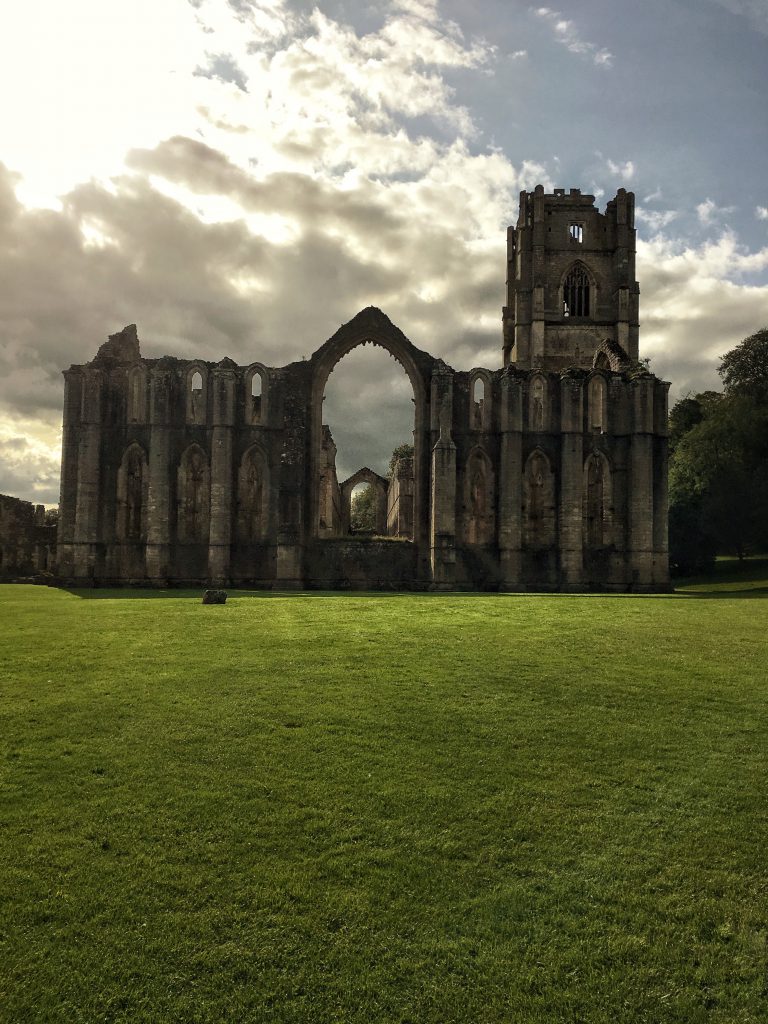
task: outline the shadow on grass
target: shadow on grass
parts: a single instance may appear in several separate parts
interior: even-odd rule
[[[416,599],[454,598],[539,599],[580,600],[597,598],[655,600],[719,600],[723,599],[756,600],[768,598],[768,585],[744,586],[717,583],[707,584],[698,583],[694,585],[677,586],[671,593],[629,593],[589,592],[570,593],[463,591],[377,591],[347,590],[325,591],[303,590],[281,591],[228,589],[228,600],[253,599],[265,600],[350,599]],[[202,604],[202,590],[138,588],[80,588],[62,587],[57,589],[83,600],[193,600]]]

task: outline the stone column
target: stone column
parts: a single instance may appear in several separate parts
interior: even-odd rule
[[[560,589],[565,592],[585,589],[583,569],[583,405],[582,383],[579,379],[564,377],[561,383],[561,448],[559,513],[560,569]]]
[[[278,516],[276,563],[276,582],[281,589],[300,589],[304,584],[304,523],[303,498],[305,491],[304,431],[299,426],[284,432],[279,471]]]
[[[522,379],[507,372],[501,380],[501,435],[499,477],[500,482],[498,539],[500,555],[501,589],[518,590],[521,586],[522,564],[522,460],[523,396]]]
[[[105,384],[103,371],[89,367],[84,371],[82,385],[81,420],[78,453],[77,488],[73,553],[74,575],[77,580],[92,580],[96,572],[99,540],[99,523],[101,507],[100,478],[102,418],[104,410]]]
[[[628,495],[628,516],[629,528],[628,547],[632,590],[652,590],[653,578],[653,546],[654,498],[653,448],[653,379],[650,375],[632,381],[632,432],[630,442],[630,467]]]
[[[228,584],[231,549],[233,488],[233,453],[235,412],[236,374],[234,369],[218,367],[213,372],[213,425],[211,459],[210,522],[208,572],[211,583],[216,586],[224,586]]]
[[[171,430],[173,382],[172,371],[161,368],[153,368],[150,372],[150,438],[147,525],[146,569],[149,580],[159,586],[167,585],[171,570],[171,518],[175,511],[171,507],[171,475],[175,467],[171,467]]]
[[[655,589],[667,591],[670,587],[668,537],[668,398],[669,382],[656,381],[654,389],[654,437],[653,441],[654,473],[653,501],[654,507],[653,543],[654,553],[653,584]]]
[[[430,561],[433,589],[451,589],[455,584],[456,500],[456,447],[451,436],[451,426],[453,415],[453,377],[451,373],[437,370],[432,378],[432,408],[436,412],[439,426],[439,436],[432,452],[431,465],[430,540]]]
[[[61,473],[55,573],[60,578],[65,579],[74,576],[74,547],[78,482],[79,444],[78,436],[81,418],[82,388],[82,377],[79,371],[69,370],[64,372],[65,386],[64,399]]]

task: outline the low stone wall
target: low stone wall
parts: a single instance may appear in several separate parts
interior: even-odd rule
[[[418,589],[427,585],[417,582],[417,554],[416,545],[409,541],[354,538],[333,538],[313,541],[307,548],[305,554],[306,586],[315,589],[398,590]]]

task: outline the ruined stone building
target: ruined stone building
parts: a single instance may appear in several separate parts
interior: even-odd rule
[[[46,513],[45,507],[14,497],[0,494],[0,580],[27,579],[52,570],[55,551],[57,530],[54,519]]]
[[[667,386],[638,362],[638,284],[635,278],[634,196],[621,189],[603,213],[577,189],[546,194],[541,186],[521,194],[518,223],[508,231],[507,303],[503,311],[503,367],[459,372],[417,347],[379,309],[365,308],[307,359],[280,367],[141,356],[135,326],[111,337],[91,362],[65,370],[64,434],[57,567],[58,578],[79,583],[217,584],[283,588],[352,586],[537,590],[655,590],[668,588],[667,531]],[[324,387],[339,359],[366,342],[381,346],[397,359],[409,377],[414,397],[413,457],[400,460],[389,479],[363,467],[347,481],[337,480],[333,437],[322,419]],[[362,538],[349,534],[350,492],[362,480],[375,488],[377,536]]]

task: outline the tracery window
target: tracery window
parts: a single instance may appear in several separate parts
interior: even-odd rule
[[[576,264],[566,277],[563,287],[563,315],[567,317],[586,317],[590,315],[590,283],[588,274],[582,265]]]

